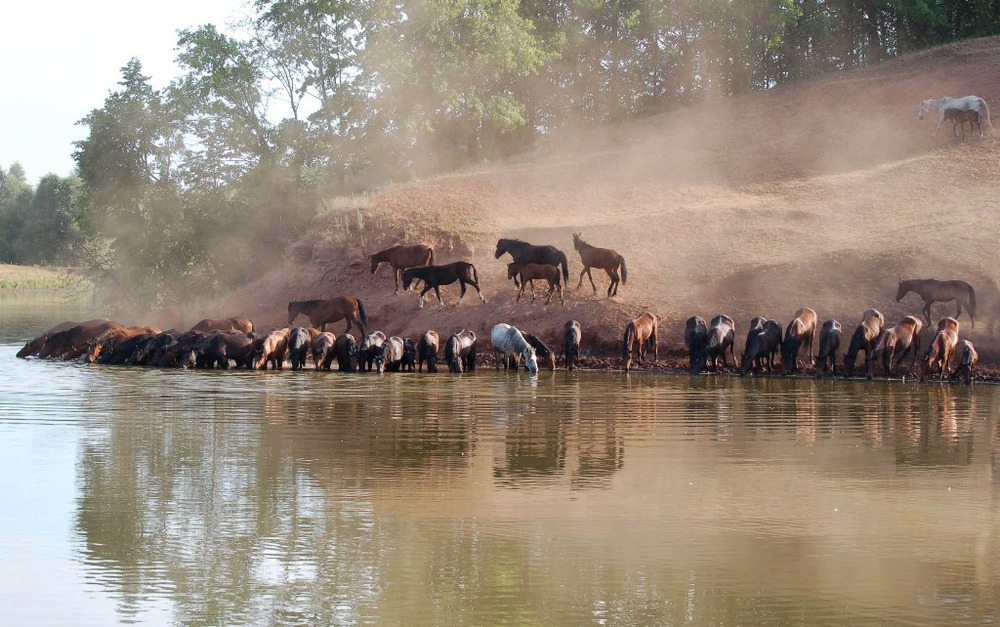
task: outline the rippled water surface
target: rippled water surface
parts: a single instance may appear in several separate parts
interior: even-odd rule
[[[353,624],[549,624],[994,623],[1000,591],[1000,484],[996,478],[998,388],[888,383],[545,372],[536,377],[481,371],[472,375],[204,372],[115,368],[14,358],[23,341],[66,319],[85,319],[90,313],[50,298],[0,298],[0,624],[183,624],[190,625]]]

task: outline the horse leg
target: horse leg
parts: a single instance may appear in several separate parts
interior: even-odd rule
[[[445,308],[445,304],[441,296],[439,286],[435,284],[434,289],[435,293],[439,301],[439,310],[443,309]]]
[[[426,293],[432,289],[432,285],[429,283],[427,283],[422,291],[421,291],[418,302],[418,309],[422,309],[424,307],[425,297]],[[433,287],[436,289],[436,286]]]
[[[580,273],[577,289],[580,289],[584,275],[587,271],[589,267],[584,267],[584,268]]]
[[[925,305],[922,312],[928,325],[932,324],[931,323],[931,300],[925,300]]]
[[[586,269],[587,275],[590,282],[592,286],[593,292],[596,296],[596,285],[594,282],[591,271],[591,267],[588,266]]]
[[[395,284],[395,289],[394,294],[398,294],[399,290],[399,286],[401,271],[401,269],[393,266],[393,272]]]
[[[609,298],[617,294],[617,287],[620,280],[616,270],[606,268],[605,271],[609,277],[611,282],[609,286],[607,291],[607,295]]]
[[[471,279],[465,282],[471,285],[477,290],[477,294],[485,305],[486,301],[487,302],[481,291],[480,287],[477,280]],[[463,284],[462,288],[464,296],[465,285]]]

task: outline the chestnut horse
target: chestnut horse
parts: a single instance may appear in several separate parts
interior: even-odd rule
[[[582,280],[585,273],[590,280],[594,294],[596,295],[596,287],[591,272],[591,268],[598,268],[604,270],[611,280],[607,293],[608,297],[616,295],[619,282],[624,286],[627,282],[627,269],[624,257],[615,250],[593,246],[584,241],[581,233],[573,233],[574,247],[578,252],[584,267],[580,274],[577,290],[582,286]],[[620,267],[621,273],[620,278],[618,272]]]
[[[311,326],[322,331],[326,331],[325,325],[345,319],[347,324],[345,333],[351,331],[352,323],[357,325],[364,336],[368,321],[363,304],[360,300],[352,296],[339,296],[326,300],[292,301],[288,303],[288,315],[287,322],[289,326],[300,313],[309,318]]]
[[[793,319],[786,327],[784,340],[782,348],[782,372],[794,371],[798,370],[798,355],[802,346],[806,346],[809,358],[809,365],[815,361],[812,352],[814,338],[816,333],[818,318],[816,312],[810,308],[806,307],[797,310]]]
[[[653,363],[657,362],[658,356],[657,338],[658,316],[648,312],[627,323],[623,341],[623,350],[624,368],[627,372],[631,368],[633,355],[635,354],[639,363],[643,361],[650,345],[653,351]]]
[[[868,366],[868,379],[873,378],[876,364],[881,361],[887,376],[892,375],[892,357],[898,355],[897,361],[895,365],[897,369],[908,352],[912,351],[911,369],[915,362],[920,346],[920,332],[923,325],[922,321],[908,314],[892,327],[884,330],[872,352],[867,356]]]
[[[934,370],[938,370],[939,379],[943,379],[947,370],[950,368],[953,354],[957,347],[959,340],[958,336],[959,322],[953,318],[944,318],[939,322],[938,329],[921,361],[920,377],[921,381]]]
[[[196,331],[206,332],[215,330],[227,332],[253,333],[254,329],[252,321],[246,317],[232,317],[223,319],[203,319],[189,330]]]
[[[381,263],[387,263],[392,268],[395,282],[395,293],[399,293],[399,285],[402,278],[402,272],[406,269],[411,267],[431,265],[434,263],[434,249],[427,244],[419,243],[417,244],[403,244],[395,245],[370,255],[371,266],[370,270],[371,274],[375,275]]]
[[[961,340],[953,353],[952,374],[952,379],[961,377],[965,384],[969,384],[974,375],[974,368],[978,361],[978,354],[972,342],[968,340]]]
[[[557,289],[561,304],[564,304],[563,290],[558,267],[545,264],[522,264],[514,262],[508,264],[508,279],[512,279],[519,288],[516,303],[520,300],[528,281],[532,281],[532,302],[535,298],[533,283],[533,279],[544,279],[548,283],[549,288],[545,302],[546,306],[550,302],[553,291]]]
[[[427,362],[428,373],[436,373],[438,370],[436,363],[437,354],[440,347],[440,338],[438,333],[433,330],[427,330],[419,338],[416,349],[416,356],[418,371],[423,372],[423,363]]]
[[[956,319],[961,316],[963,304],[971,320],[972,329],[975,325],[974,315],[975,317],[976,301],[975,292],[971,285],[964,281],[958,280],[941,281],[933,279],[900,279],[895,302],[900,302],[903,297],[910,292],[915,292],[923,298],[924,302],[923,314],[927,324],[931,324],[931,304],[935,302],[946,302],[955,301],[957,305]]]
[[[847,377],[851,377],[858,352],[864,350],[866,360],[874,349],[882,333],[884,325],[884,316],[876,309],[868,309],[863,313],[861,321],[855,330],[847,351],[843,359],[843,364]]]

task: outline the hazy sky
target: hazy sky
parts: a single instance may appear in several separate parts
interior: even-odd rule
[[[226,24],[245,15],[249,0],[173,0],[168,3],[137,2],[133,0],[91,0],[87,2],[71,1],[43,2],[18,1],[5,3],[0,24],[0,165],[5,171],[17,160],[25,169],[28,181],[33,184],[50,172],[66,177],[75,167],[72,142],[85,138],[86,128],[75,123],[103,103],[109,92],[119,89],[120,71],[130,58],[137,56],[155,88],[161,88],[180,73],[174,62],[177,30],[213,22],[223,31]]]

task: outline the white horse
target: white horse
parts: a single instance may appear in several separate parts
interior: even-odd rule
[[[936,136],[946,117],[946,110],[953,109],[964,111],[976,111],[980,116],[980,121],[985,120],[987,128],[992,129],[988,107],[984,99],[974,95],[971,95],[959,98],[946,97],[921,101],[918,111],[918,119],[923,120],[931,111],[936,110],[939,114],[939,120],[932,135]]]
[[[491,343],[496,363],[497,370],[499,370],[501,359],[506,371],[509,357],[514,355],[518,360],[523,359],[525,367],[532,373],[538,373],[538,368],[535,350],[527,341],[518,329],[505,323],[499,323],[491,330]],[[517,370],[517,360],[513,368]]]

